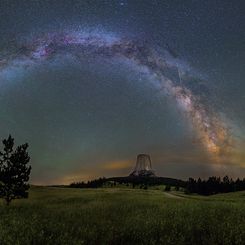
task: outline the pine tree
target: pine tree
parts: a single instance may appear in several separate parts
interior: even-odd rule
[[[0,198],[4,198],[8,206],[13,199],[22,198],[28,198],[28,193],[29,185],[28,183],[31,170],[31,166],[28,165],[30,159],[29,155],[27,151],[28,145],[27,143],[19,146],[14,149],[14,138],[10,136],[2,141],[4,148],[2,152],[0,150]]]

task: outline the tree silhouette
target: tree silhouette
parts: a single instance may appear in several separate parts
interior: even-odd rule
[[[13,139],[10,134],[8,138],[2,141],[4,147],[3,151],[0,151],[0,197],[5,199],[7,206],[13,199],[22,198],[28,198],[28,192],[29,186],[28,182],[31,169],[31,166],[28,166],[30,159],[29,155],[27,151],[28,145],[27,143],[16,147],[14,150],[14,137]]]
[[[196,193],[202,195],[210,195],[220,193],[224,193],[245,190],[245,177],[242,181],[238,178],[235,182],[233,179],[226,176],[221,180],[221,179],[222,178],[213,176],[211,177],[210,177],[206,180],[201,180],[200,178],[197,180],[192,179],[194,178],[189,178],[186,185],[186,193]]]

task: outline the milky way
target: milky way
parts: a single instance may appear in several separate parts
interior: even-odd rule
[[[214,111],[209,104],[205,102],[205,94],[199,94],[191,87],[186,85],[187,79],[193,79],[194,73],[191,69],[172,54],[170,50],[164,50],[158,51],[146,43],[119,37],[111,34],[99,32],[69,32],[65,33],[46,34],[42,37],[32,39],[20,44],[16,44],[14,51],[2,50],[0,58],[0,66],[2,75],[6,70],[17,66],[27,69],[32,65],[44,60],[50,60],[58,54],[69,54],[74,56],[79,60],[85,55],[99,56],[105,58],[118,58],[132,61],[135,66],[146,69],[154,76],[153,80],[153,84],[165,94],[169,95],[175,98],[178,106],[187,117],[196,131],[201,142],[209,154],[215,161],[219,161],[220,157],[228,154],[232,146],[232,138],[225,122],[221,120],[219,114]],[[194,86],[198,87],[198,80]]]

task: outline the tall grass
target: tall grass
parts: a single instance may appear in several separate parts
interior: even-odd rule
[[[100,189],[95,190],[83,189],[65,189],[41,187],[33,187],[30,192],[30,199],[15,201],[8,207],[0,204],[0,244],[21,244],[25,245],[30,244],[77,244],[180,244],[244,244],[245,238],[245,195],[243,191],[238,194],[218,195],[214,197],[202,198],[197,197],[177,199],[166,197],[162,191],[156,190]]]

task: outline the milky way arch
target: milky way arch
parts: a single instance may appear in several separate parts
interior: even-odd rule
[[[205,147],[208,153],[216,160],[229,151],[231,144],[231,137],[225,123],[220,118],[218,114],[204,102],[203,98],[190,87],[186,86],[181,80],[180,74],[186,74],[187,70],[179,60],[174,55],[170,50],[162,52],[158,52],[149,45],[137,41],[124,38],[120,38],[107,33],[77,32],[69,32],[65,33],[47,34],[40,38],[34,38],[21,44],[16,44],[12,50],[3,50],[0,54],[0,74],[3,74],[5,70],[15,66],[26,67],[44,60],[51,59],[57,54],[68,53],[80,59],[85,55],[93,55],[109,58],[117,58],[129,60],[134,63],[137,67],[142,67],[148,70],[154,77],[155,82],[161,90],[175,98],[178,105],[189,119],[198,134],[198,138]],[[172,74],[177,71],[178,77],[173,78]]]

